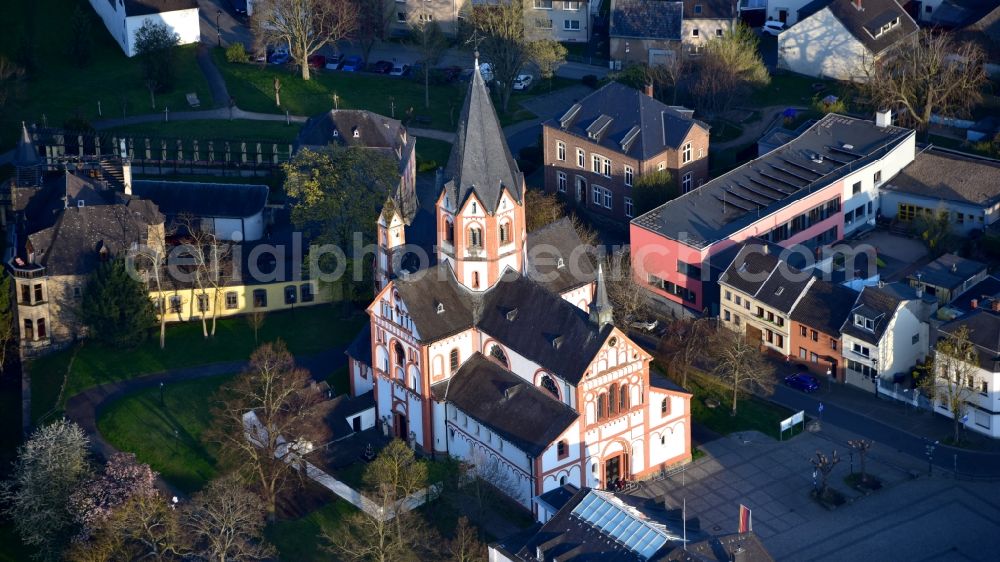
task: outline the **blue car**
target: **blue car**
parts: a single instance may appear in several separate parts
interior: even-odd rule
[[[347,72],[356,72],[361,71],[363,64],[362,58],[359,56],[350,56],[345,59],[341,67],[341,70]]]
[[[270,64],[280,65],[288,63],[290,59],[290,54],[286,51],[278,51],[271,55],[269,60]]]
[[[803,373],[798,373],[784,378],[784,383],[789,387],[808,393],[815,391],[819,389],[819,384],[816,378],[811,375]]]

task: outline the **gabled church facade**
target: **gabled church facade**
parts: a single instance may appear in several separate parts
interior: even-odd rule
[[[432,456],[449,455],[474,465],[479,475],[535,513],[542,522],[552,515],[538,496],[564,485],[610,489],[619,481],[649,477],[665,467],[690,460],[690,393],[650,381],[650,356],[613,325],[602,271],[580,248],[582,244],[568,219],[530,233],[526,231],[523,178],[510,152],[478,67],[471,81],[448,166],[440,177],[436,206],[436,264],[416,272],[392,271],[394,251],[406,243],[405,225],[391,205],[380,215],[375,299],[368,308],[370,323],[349,350],[352,394],[374,393],[379,424]]]

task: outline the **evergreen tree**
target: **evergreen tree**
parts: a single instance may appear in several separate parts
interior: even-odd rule
[[[82,304],[82,319],[93,337],[110,345],[131,347],[136,345],[147,336],[147,330],[156,323],[154,307],[142,283],[129,274],[122,259],[102,263],[92,275],[85,289]]]
[[[6,361],[7,352],[11,346],[15,339],[16,335],[14,327],[14,319],[15,311],[11,277],[4,271],[0,270],[0,372],[2,372]]]

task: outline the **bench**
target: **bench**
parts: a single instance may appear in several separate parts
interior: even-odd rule
[[[192,108],[200,108],[200,101],[196,93],[186,93],[186,99],[189,104]]]

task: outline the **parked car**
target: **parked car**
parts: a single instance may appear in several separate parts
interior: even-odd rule
[[[409,73],[410,67],[407,65],[399,63],[394,63],[389,73],[390,76],[404,76]]]
[[[270,60],[271,57],[274,53],[274,49],[271,47],[267,47],[263,53],[259,53],[255,56],[254,60],[258,63],[264,63]]]
[[[343,55],[340,54],[336,54],[326,58],[325,68],[329,70],[338,70],[343,62]]]
[[[809,374],[805,373],[798,373],[784,378],[784,383],[791,388],[810,393],[819,389],[819,384],[816,378]]]
[[[533,81],[533,76],[529,74],[519,74],[516,78],[513,84],[513,89],[520,91],[526,90],[532,85]]]
[[[359,56],[350,56],[345,59],[340,69],[346,72],[357,72],[362,70],[363,64],[362,58]]]
[[[283,49],[278,49],[271,55],[268,60],[270,64],[280,65],[288,63],[290,60],[290,55],[288,51]]]
[[[785,30],[786,25],[780,21],[770,20],[766,21],[761,30],[763,34],[764,33],[773,36],[778,36],[781,32]]]
[[[309,67],[314,69],[325,68],[327,63],[327,59],[324,55],[315,54],[308,56],[307,62]]]
[[[642,319],[630,316],[625,319],[628,326],[634,329],[649,332],[653,332],[659,324],[658,320],[654,319]]]
[[[381,74],[388,74],[392,71],[393,67],[393,63],[389,61],[381,60],[373,64],[370,71]]]

